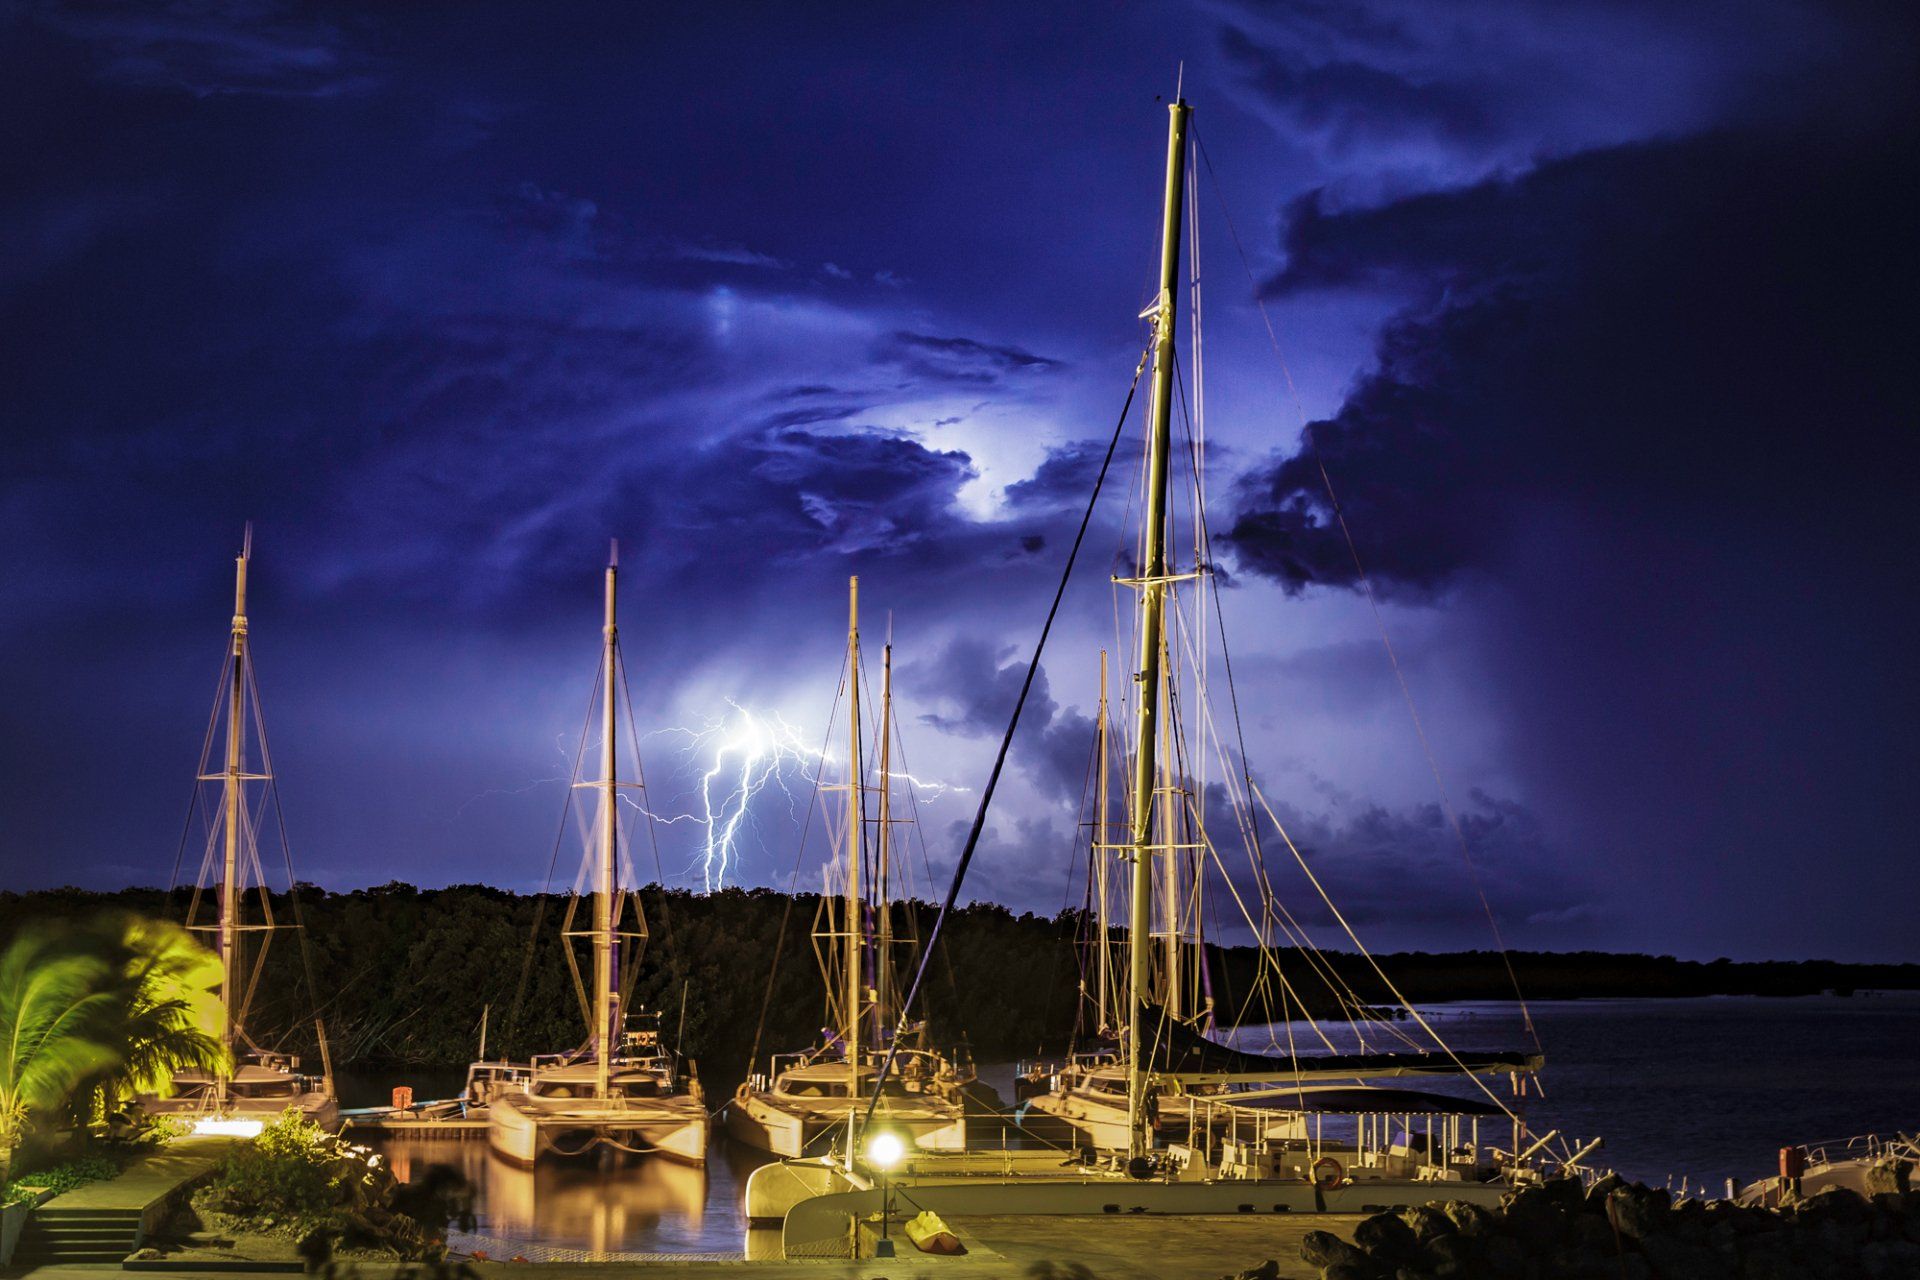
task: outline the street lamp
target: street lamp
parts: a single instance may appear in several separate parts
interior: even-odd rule
[[[905,1144],[897,1133],[882,1129],[869,1136],[865,1149],[866,1161],[879,1173],[882,1195],[882,1234],[875,1247],[875,1256],[881,1258],[895,1257],[893,1242],[890,1237],[891,1195],[889,1172],[899,1164],[906,1152]]]

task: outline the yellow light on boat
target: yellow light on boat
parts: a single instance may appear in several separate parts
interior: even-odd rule
[[[264,1130],[263,1120],[225,1117],[206,1117],[195,1121],[193,1132],[198,1135],[213,1135],[246,1138],[255,1138]]]
[[[871,1165],[882,1170],[890,1170],[898,1164],[905,1154],[905,1147],[901,1138],[895,1133],[883,1130],[871,1136],[866,1144],[866,1158]]]

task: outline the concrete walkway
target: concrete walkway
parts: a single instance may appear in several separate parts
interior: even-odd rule
[[[41,1208],[49,1210],[98,1211],[144,1211],[173,1192],[183,1184],[209,1171],[223,1160],[237,1139],[218,1136],[187,1136],[137,1159],[114,1178],[91,1183],[50,1199]]]

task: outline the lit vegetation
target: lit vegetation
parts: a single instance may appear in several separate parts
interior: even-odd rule
[[[237,1145],[211,1183],[192,1197],[192,1211],[199,1224],[224,1231],[281,1236],[301,1241],[303,1248],[329,1255],[336,1246],[412,1258],[437,1257],[444,1251],[443,1232],[450,1212],[445,1205],[424,1205],[418,1189],[397,1182],[380,1157],[321,1128],[292,1108],[267,1124],[257,1139]]]
[[[83,1125],[137,1092],[167,1090],[176,1070],[219,1067],[226,1055],[213,1031],[217,1015],[218,963],[181,928],[114,912],[80,927],[36,924],[19,929],[0,955],[0,1184],[9,1179],[15,1154],[36,1128]]]

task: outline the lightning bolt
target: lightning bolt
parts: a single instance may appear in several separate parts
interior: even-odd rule
[[[648,814],[663,824],[693,823],[701,832],[696,862],[706,891],[723,888],[740,860],[740,847],[755,799],[770,787],[778,787],[797,814],[797,798],[788,778],[795,770],[805,783],[837,758],[830,752],[809,744],[800,729],[775,712],[757,712],[727,698],[728,714],[701,727],[674,727],[655,731],[687,738],[686,752],[704,761],[689,813],[670,815]],[[895,771],[889,776],[906,782],[927,800],[965,789]]]

